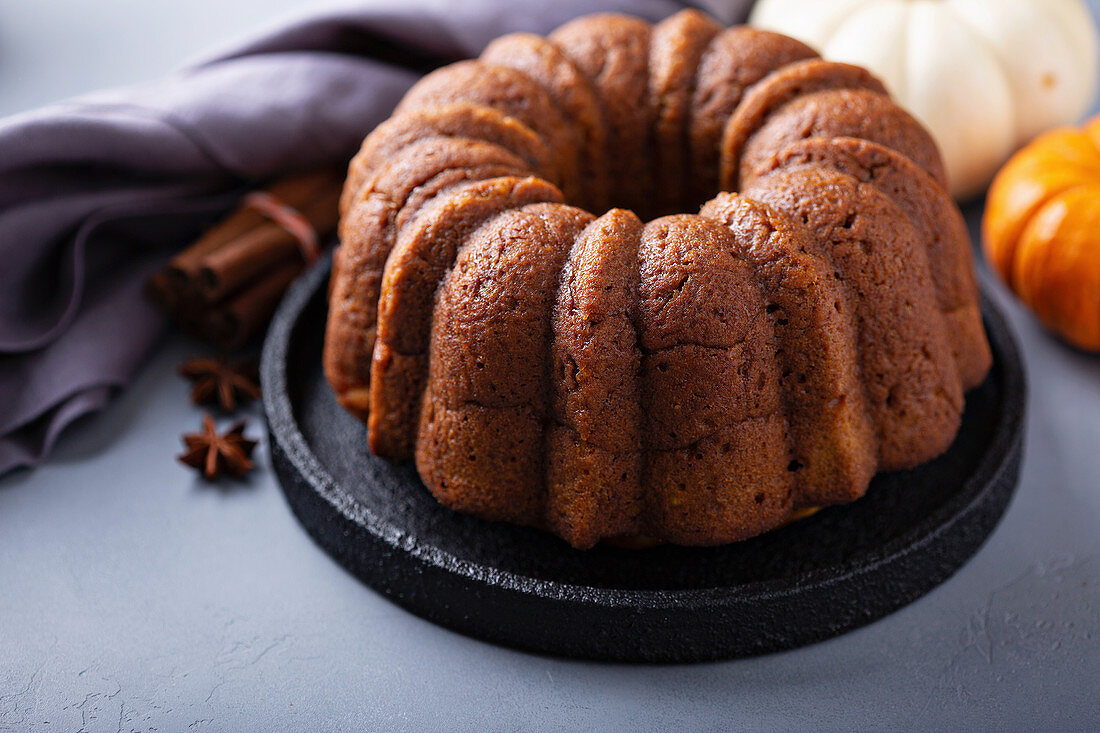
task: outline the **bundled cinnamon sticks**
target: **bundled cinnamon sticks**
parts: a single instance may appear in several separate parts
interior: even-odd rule
[[[148,296],[186,331],[225,350],[237,349],[265,327],[290,283],[319,256],[321,244],[334,232],[338,219],[338,202],[344,178],[343,170],[320,171],[284,179],[263,190],[245,196],[241,206],[174,258],[151,278],[147,286]]]

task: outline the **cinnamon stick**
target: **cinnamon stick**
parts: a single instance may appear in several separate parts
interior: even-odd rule
[[[199,297],[205,304],[214,303],[218,301],[282,264],[302,259],[297,240],[280,227],[267,222],[240,237],[224,247],[211,253],[203,262],[194,283]]]
[[[164,285],[180,292],[186,291],[191,285],[205,257],[233,240],[262,225],[266,221],[258,211],[246,208],[239,208],[216,226],[210,229],[192,245],[171,259],[164,269]]]
[[[224,349],[229,350],[240,348],[270,320],[287,288],[304,268],[302,263],[290,262],[280,267],[225,303],[202,314],[197,325],[202,336]]]
[[[206,233],[190,247],[181,252],[170,260],[166,269],[168,284],[173,287],[185,287],[193,281],[207,256],[224,246],[267,222],[267,218],[260,212],[250,207],[240,207]],[[315,199],[319,190],[331,187],[338,174],[328,170],[322,170],[294,176],[278,181],[265,190],[287,206],[298,209]]]
[[[145,291],[146,296],[162,311],[169,312],[175,311],[180,306],[180,292],[173,287],[166,269],[162,269],[154,274],[146,284]]]
[[[297,238],[276,222],[269,221],[230,241],[201,258],[195,281],[199,295],[205,302],[216,302],[242,286],[257,275],[293,259],[302,259],[301,246]],[[322,235],[334,229],[338,220],[338,203],[341,186],[331,184],[317,190],[313,199],[296,208],[315,231]]]
[[[145,291],[152,301],[171,316],[184,331],[227,349],[239,348],[266,325],[290,283],[302,272],[317,243],[330,235],[338,223],[338,203],[344,171],[332,169],[283,179],[263,191],[264,196],[249,196],[242,205],[169,262],[148,280]]]

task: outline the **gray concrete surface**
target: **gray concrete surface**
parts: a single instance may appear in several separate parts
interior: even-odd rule
[[[290,513],[272,476],[264,447],[256,451],[260,468],[245,486],[224,489],[204,485],[174,461],[180,432],[198,425],[200,412],[187,404],[187,387],[172,370],[197,347],[181,338],[170,339],[134,385],[110,409],[73,427],[45,467],[0,478],[0,731],[47,730],[590,730],[1099,730],[1100,714],[1100,360],[1060,346],[997,287],[1026,355],[1031,393],[1026,459],[1019,491],[1000,526],[971,562],[945,584],[917,602],[868,627],[814,646],[761,658],[703,665],[664,667],[579,663],[525,654],[470,640],[409,615],[359,584],[312,544]],[[220,38],[228,38],[267,16],[263,6],[294,10],[295,0],[201,0],[174,7],[163,3],[0,0],[0,112],[11,112],[91,87],[153,77]],[[80,69],[83,55],[103,45],[113,56]],[[47,45],[74,43],[58,60]],[[201,21],[217,8],[225,11],[214,26]],[[257,412],[250,433],[261,435]]]

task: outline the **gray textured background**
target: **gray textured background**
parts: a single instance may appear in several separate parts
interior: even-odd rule
[[[55,456],[41,469],[0,478],[0,730],[477,729],[835,729],[1098,730],[1100,718],[1100,359],[1075,352],[1046,337],[1031,318],[993,286],[1020,337],[1030,376],[1029,432],[1022,484],[1004,520],[975,558],[944,585],[910,606],[870,626],[825,643],[756,659],[692,666],[656,667],[577,663],[519,653],[467,639],[411,616],[363,587],[314,546],[288,511],[261,446],[252,482],[230,491],[204,485],[173,460],[181,431],[197,426],[200,413],[186,402],[187,386],[172,370],[198,347],[179,338],[170,340],[129,391],[104,414],[82,421],[61,440]],[[177,4],[144,1],[0,0],[0,115],[100,86],[150,79],[213,44],[316,3],[299,0],[198,0]]]

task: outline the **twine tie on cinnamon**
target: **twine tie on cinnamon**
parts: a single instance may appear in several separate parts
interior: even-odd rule
[[[242,204],[257,211],[280,226],[296,240],[306,265],[312,265],[320,255],[320,247],[318,233],[301,212],[285,203],[269,192],[263,191],[254,191],[245,196]]]

